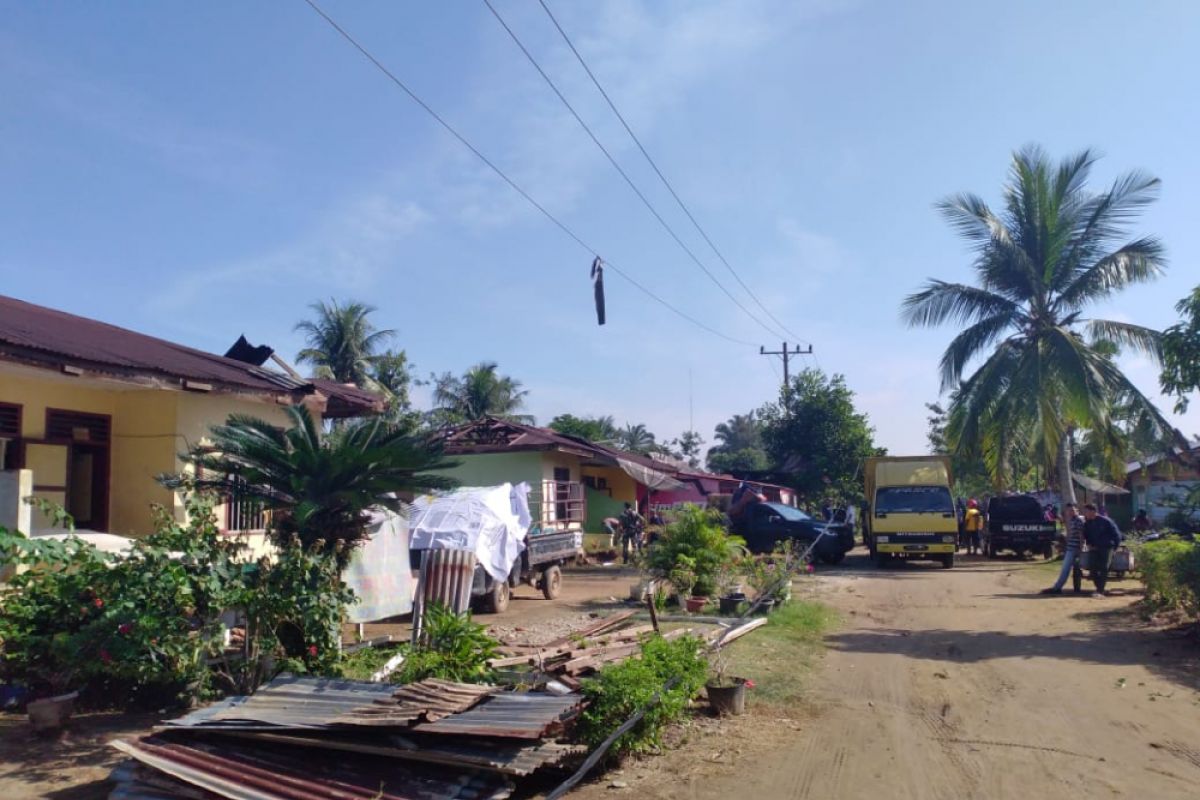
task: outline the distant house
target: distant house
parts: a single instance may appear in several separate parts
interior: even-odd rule
[[[535,520],[545,528],[603,532],[603,519],[620,515],[626,501],[644,512],[683,503],[706,504],[709,494],[731,494],[738,482],[731,477],[688,471],[673,463],[611,448],[547,429],[489,417],[448,431],[443,442],[447,454],[460,464],[447,472],[465,485],[492,485],[504,482],[528,482],[531,488],[531,507]],[[793,502],[789,489],[772,486],[764,488],[771,500]]]
[[[381,411],[382,401],[374,394],[330,381],[305,379],[232,358],[216,355],[90,319],[0,296],[0,469],[7,480],[0,502],[13,506],[14,475],[32,476],[31,495],[63,504],[81,529],[130,535],[152,531],[152,503],[160,504],[183,516],[178,498],[155,482],[155,475],[182,470],[179,454],[203,442],[211,426],[225,422],[231,413],[248,414],[284,423],[283,405],[302,403],[319,419],[357,416]],[[262,515],[234,497],[217,509],[222,526],[233,533],[262,528]],[[37,514],[31,524],[35,530],[49,525]]]
[[[1126,464],[1127,484],[1132,493],[1134,511],[1146,509],[1151,519],[1160,524],[1173,509],[1174,505],[1182,502],[1186,496],[1200,485],[1200,437],[1195,437],[1186,451],[1181,447]]]

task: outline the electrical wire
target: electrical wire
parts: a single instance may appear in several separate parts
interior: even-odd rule
[[[555,216],[478,149],[390,70],[327,13],[313,0],[304,0],[313,10],[403,92],[524,199],[577,244],[596,258],[600,258],[603,264],[647,296],[683,319],[712,334],[735,344],[755,347],[755,343],[728,335],[689,315],[653,292],[616,265],[604,258],[569,227]]]
[[[634,182],[569,101],[518,36],[500,14],[490,0],[481,0],[539,74],[642,203],[674,241],[717,287],[740,309],[772,336],[785,337],[780,332],[771,328],[749,310],[713,273],[681,238]]]
[[[684,202],[651,156],[591,69],[549,7],[545,0],[538,0],[541,6],[556,28],[571,51],[653,170],[689,220],[719,259],[758,306],[777,326],[801,344],[809,345],[810,343],[800,338],[778,319],[762,302],[742,278],[718,248]]]

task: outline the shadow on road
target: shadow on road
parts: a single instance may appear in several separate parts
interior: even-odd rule
[[[1161,632],[1130,629],[1128,611],[1074,613],[1075,618],[1102,620],[1100,629],[1061,634],[1015,634],[999,630],[985,631],[943,629],[911,630],[891,628],[848,631],[831,635],[827,641],[831,648],[845,652],[898,654],[908,658],[974,663],[1003,659],[1049,658],[1062,661],[1065,675],[1069,663],[1117,665],[1142,665],[1160,677],[1193,690],[1200,690],[1200,655],[1194,647],[1165,639]]]

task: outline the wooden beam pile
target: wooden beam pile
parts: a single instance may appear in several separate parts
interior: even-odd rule
[[[501,656],[489,662],[494,669],[528,666],[540,672],[554,676],[570,688],[578,689],[578,677],[592,673],[607,664],[622,661],[638,654],[643,641],[653,633],[655,626],[648,624],[629,624],[636,611],[631,610],[610,615],[568,635],[537,645],[515,644],[502,644],[500,648]],[[664,634],[669,639],[689,633],[691,629],[677,629]]]

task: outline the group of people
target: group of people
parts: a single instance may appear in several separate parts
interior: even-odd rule
[[[632,554],[641,551],[644,544],[646,520],[629,502],[625,502],[623,511],[619,517],[611,517],[603,519],[603,523],[610,536],[610,545],[615,547],[618,535],[622,545],[622,558],[624,563],[629,563]]]
[[[1095,586],[1094,597],[1104,596],[1107,577],[1114,551],[1121,545],[1122,535],[1116,523],[1107,516],[1102,514],[1096,505],[1089,503],[1084,505],[1082,515],[1075,503],[1069,503],[1064,507],[1066,526],[1066,543],[1061,571],[1054,585],[1043,590],[1042,594],[1061,594],[1068,577],[1075,568],[1090,570],[1090,577]],[[1087,563],[1083,563],[1085,554]],[[1087,553],[1083,548],[1086,543]]]

